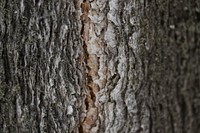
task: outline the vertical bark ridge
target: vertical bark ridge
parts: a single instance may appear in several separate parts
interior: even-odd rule
[[[83,116],[83,120],[80,126],[79,131],[79,132],[84,133],[88,133],[94,125],[96,122],[95,116],[96,118],[97,116],[97,110],[94,103],[95,103],[95,96],[93,88],[89,85],[94,83],[92,78],[91,71],[94,71],[89,64],[89,63],[91,56],[88,52],[89,31],[90,25],[90,19],[88,16],[90,9],[90,3],[86,0],[84,0],[81,4],[81,9],[82,13],[80,17],[82,25],[81,34],[81,36],[83,40],[84,60],[84,61],[86,68],[86,95],[84,104],[85,106],[84,111],[85,116]]]
[[[85,112],[84,120],[83,121],[80,127],[81,132],[92,132],[96,133],[99,132],[100,120],[100,114],[99,110],[100,110],[99,104],[97,100],[97,94],[103,86],[104,83],[105,85],[105,81],[106,75],[105,77],[106,71],[106,67],[104,62],[101,61],[105,61],[105,56],[104,47],[105,47],[101,39],[97,34],[95,30],[96,30],[96,22],[94,22],[98,20],[92,17],[97,17],[96,10],[94,7],[95,2],[91,3],[90,2],[85,0],[81,3],[81,7],[82,13],[80,17],[82,24],[81,36],[82,36],[84,44],[83,46],[84,52],[84,59],[86,66],[86,86],[87,90],[85,100],[85,108],[83,112]]]
[[[0,32],[1,36],[0,43],[0,64],[5,64],[0,66],[0,132],[8,132],[12,133],[17,132],[49,132],[53,133],[78,131],[77,127],[78,127],[80,119],[79,116],[80,105],[82,100],[82,90],[84,90],[84,80],[83,76],[84,70],[80,65],[79,58],[83,55],[82,48],[82,43],[79,32],[78,23],[79,17],[76,8],[77,1],[65,0],[48,1],[38,0],[1,0],[0,5]]]

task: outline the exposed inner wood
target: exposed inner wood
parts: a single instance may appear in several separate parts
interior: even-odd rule
[[[79,132],[84,133],[89,133],[93,127],[97,126],[96,122],[98,119],[98,109],[95,104],[96,98],[95,93],[99,91],[99,87],[93,80],[98,74],[98,59],[95,54],[91,54],[88,52],[88,48],[91,46],[88,46],[89,36],[90,23],[90,19],[88,16],[90,9],[90,4],[88,1],[84,0],[81,4],[82,16],[81,14],[80,18],[82,22],[81,36],[84,42],[83,48],[84,50],[84,61],[86,65],[86,82],[87,92],[85,100],[85,103],[86,115],[83,121],[80,126],[79,131]],[[98,132],[94,130],[93,130],[92,132]],[[96,129],[98,129],[97,127]]]

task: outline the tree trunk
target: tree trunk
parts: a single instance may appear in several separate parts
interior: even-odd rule
[[[200,44],[200,0],[181,0],[177,1],[167,0],[79,0],[0,0],[0,104],[0,132],[5,133],[127,133],[196,133],[200,132]]]

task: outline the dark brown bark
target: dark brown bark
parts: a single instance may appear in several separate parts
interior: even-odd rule
[[[0,103],[0,132],[7,133],[21,133],[25,132],[71,133],[75,132],[84,133],[88,132],[93,133],[194,133],[200,132],[200,58],[200,2],[196,0],[191,1],[185,0],[174,1],[168,0],[156,0],[152,1],[142,0],[139,1],[135,0],[85,0],[83,1],[73,0],[0,0]]]

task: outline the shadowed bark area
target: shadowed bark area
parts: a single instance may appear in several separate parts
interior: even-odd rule
[[[200,63],[199,57],[200,53],[200,41],[199,37],[200,33],[199,28],[200,20],[199,22],[200,5],[199,1],[190,1],[182,0],[178,2],[174,1],[161,1],[147,2],[143,5],[145,9],[141,18],[141,26],[142,36],[145,38],[143,44],[149,46],[148,50],[141,53],[141,59],[148,62],[146,66],[144,65],[144,71],[146,68],[144,83],[138,96],[146,94],[146,96],[142,96],[150,111],[150,131],[154,133],[158,132],[183,133],[189,133],[200,132],[200,119],[199,115],[200,103],[200,67],[199,69]]]
[[[200,132],[200,44],[200,2],[196,0],[191,1],[185,0],[174,1],[170,0],[125,0],[36,0],[0,0],[0,122],[0,132],[5,133],[107,133],[196,133]]]

